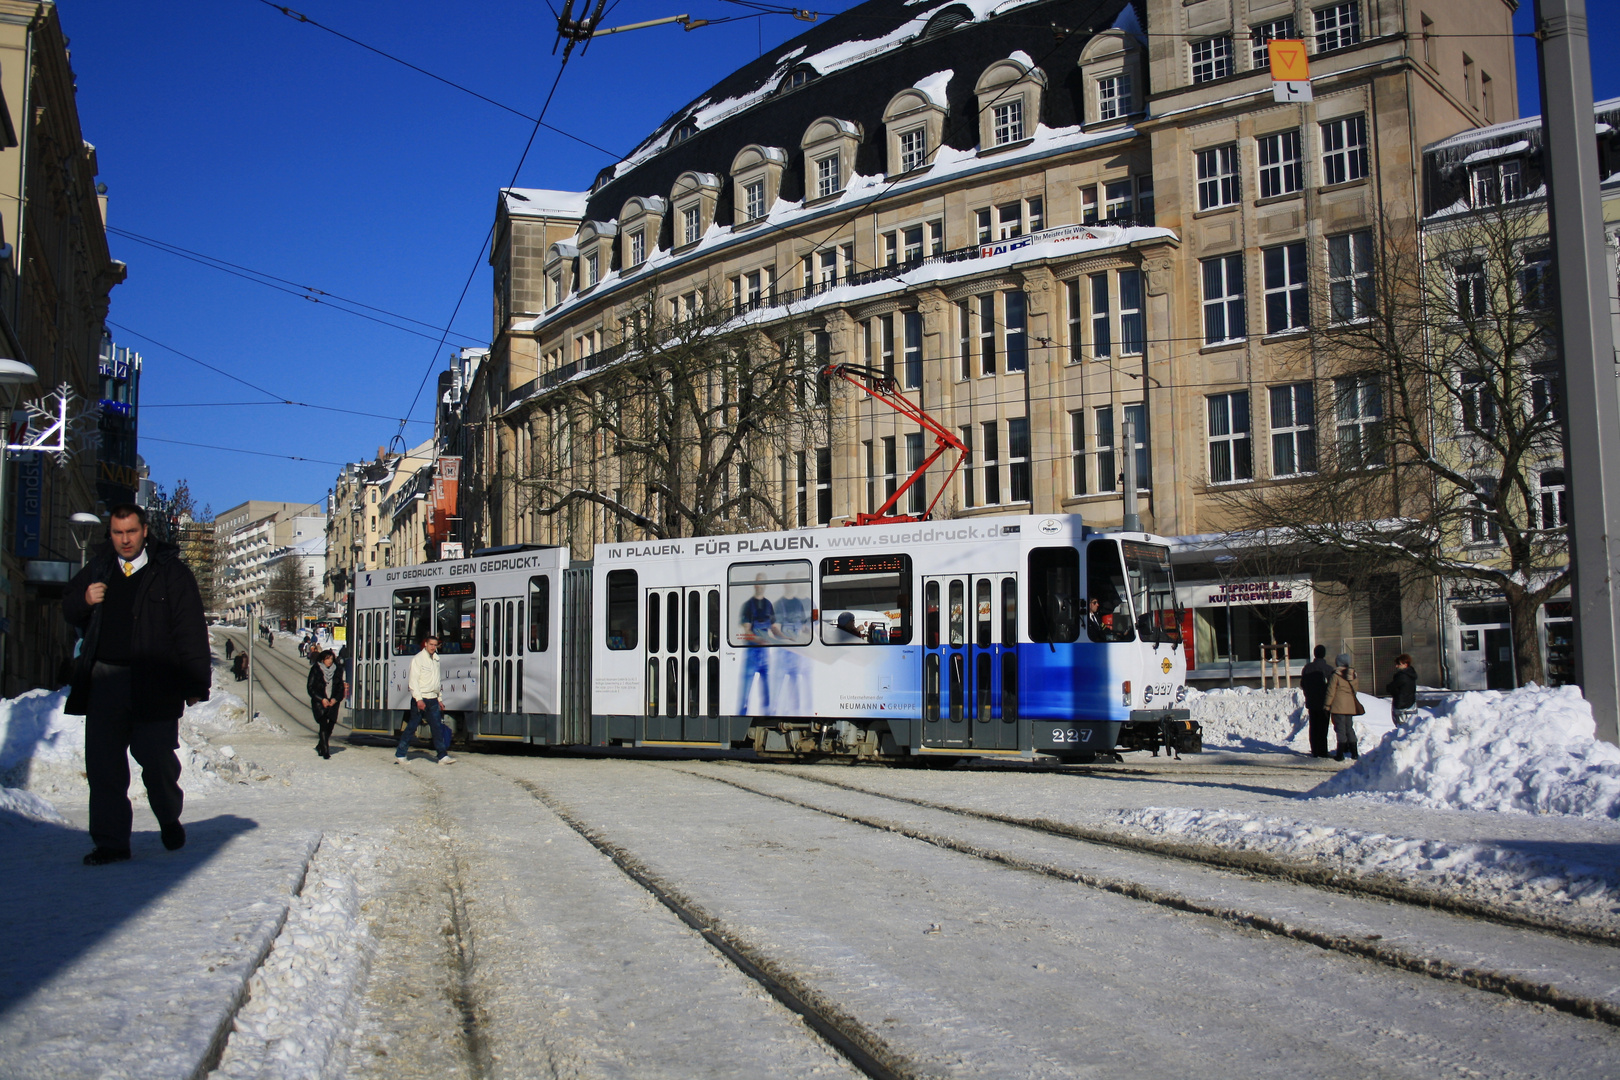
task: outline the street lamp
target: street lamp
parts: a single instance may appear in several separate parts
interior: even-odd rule
[[[87,532],[81,534],[80,529],[90,529],[99,528],[102,524],[101,519],[93,514],[85,512],[76,512],[68,519],[72,531],[73,539],[81,554],[81,571],[87,562],[87,549],[91,539],[91,534]]]

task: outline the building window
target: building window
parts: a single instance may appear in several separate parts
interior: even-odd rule
[[[798,450],[795,454],[795,519],[798,527],[803,528],[808,526],[807,469],[806,453]]]
[[[923,244],[924,230],[920,224],[904,230],[902,235],[903,241],[903,253],[904,261],[909,264],[921,262],[924,256],[924,248]]]
[[[701,238],[700,219],[700,206],[695,205],[682,208],[682,244],[690,244],[695,243]]]
[[[1473,544],[1494,545],[1500,543],[1500,527],[1495,515],[1496,487],[1494,479],[1487,477],[1477,477],[1473,480],[1480,492],[1471,498],[1468,503],[1469,539]]]
[[[645,242],[645,230],[637,229],[630,236],[630,252],[632,265],[640,265],[646,259]]]
[[[551,274],[548,280],[549,306],[554,307],[561,303],[563,296],[562,274],[560,270]]]
[[[957,324],[959,379],[966,380],[972,377],[971,337],[971,306],[967,300],[956,302]]]
[[[1021,291],[1009,291],[1004,294],[1004,333],[1007,361],[1006,370],[1010,373],[1027,371],[1028,362],[1027,313],[1027,295]]]
[[[903,314],[903,364],[904,386],[909,389],[919,388],[922,384],[923,367],[921,354],[922,350],[923,323],[920,312],[908,311]]]
[[[1081,306],[1081,284],[1079,279],[1073,279],[1065,282],[1065,290],[1068,339],[1068,361],[1073,364],[1083,359],[1083,314]]]
[[[1481,91],[1484,115],[1487,123],[1493,123],[1495,119],[1494,94],[1493,81],[1488,73],[1481,72]]]
[[[591,252],[586,255],[586,283],[587,287],[595,285],[599,279],[599,256],[597,252]]]
[[[978,244],[986,244],[991,242],[992,236],[991,211],[987,209],[976,210],[976,236]]]
[[[1227,145],[1197,152],[1196,159],[1198,206],[1201,211],[1237,203],[1241,196],[1237,149],[1236,145]]]
[[[1205,345],[1243,339],[1246,335],[1242,254],[1231,254],[1202,261],[1204,332]]]
[[[1359,468],[1384,465],[1385,455],[1381,432],[1382,414],[1382,392],[1376,377],[1371,375],[1335,378],[1335,389],[1338,455],[1340,468]]]
[[[1350,46],[1360,41],[1359,5],[1355,2],[1348,2],[1316,9],[1313,13],[1315,37],[1315,51],[1319,53]]]
[[[1009,489],[1010,501],[1014,503],[1026,503],[1032,500],[1031,484],[1030,443],[1029,422],[1027,418],[1008,418],[1009,474]]]
[[[1430,17],[1420,12],[1420,26],[1422,41],[1423,60],[1431,67],[1435,67],[1434,46],[1434,22]]]
[[[1191,71],[1193,84],[1224,78],[1231,74],[1231,38],[1223,36],[1209,39],[1191,44]]]
[[[1334,185],[1364,178],[1368,171],[1368,159],[1365,116],[1358,115],[1320,124],[1323,160],[1323,185]]]
[[[962,486],[963,504],[966,509],[975,507],[974,486],[974,462],[972,452],[974,431],[972,423],[960,428],[961,441],[966,450],[959,470]]]
[[[766,214],[765,199],[765,181],[761,179],[748,183],[745,187],[746,221],[756,221],[762,219]]]
[[[1309,315],[1306,276],[1307,259],[1305,241],[1262,250],[1263,282],[1267,335],[1309,327]]]
[[[1027,231],[1033,234],[1041,231],[1044,227],[1044,205],[1042,197],[1033,197],[1025,200]]]
[[[1523,198],[1522,167],[1520,160],[1510,159],[1476,167],[1471,170],[1470,185],[1471,204],[1475,207],[1486,207]]]
[[[1249,395],[1246,390],[1207,397],[1209,457],[1209,483],[1214,484],[1230,483],[1251,480],[1253,476],[1250,424]]]
[[[876,499],[875,460],[874,444],[872,440],[865,440],[862,444],[865,472],[866,500],[866,514],[874,513],[877,505]]]
[[[1117,119],[1129,114],[1131,110],[1131,83],[1128,75],[1120,75],[1099,79],[1097,83],[1098,91],[1098,121],[1103,122]]]
[[[1568,496],[1564,469],[1540,471],[1539,476],[1538,504],[1539,516],[1530,523],[1546,531],[1568,525]]]
[[[998,505],[1001,501],[998,437],[997,425],[995,421],[981,422],[982,438],[981,460],[983,464],[983,488],[985,505]]]
[[[996,327],[994,293],[980,295],[977,299],[978,307],[980,370],[981,375],[992,375],[996,373],[997,365],[995,332]]]
[[[1007,203],[997,207],[997,218],[996,239],[1007,239],[1022,236],[1022,207],[1020,202]]]
[[[918,128],[899,134],[900,167],[902,172],[909,172],[923,167],[927,161],[926,128]]]
[[[1528,252],[1524,257],[1524,264],[1516,274],[1521,302],[1526,309],[1537,311],[1547,310],[1551,302],[1550,279],[1550,255],[1547,251]]]
[[[1143,226],[1153,226],[1155,219],[1155,205],[1153,181],[1151,176],[1145,174],[1137,177],[1137,205],[1136,214],[1137,224]]]
[[[1276,133],[1257,139],[1260,192],[1261,198],[1269,198],[1300,191],[1303,187],[1303,174],[1300,132],[1296,129]]]
[[[1128,178],[1120,181],[1109,182],[1104,185],[1104,219],[1112,221],[1118,221],[1129,218],[1131,211],[1132,181]]]
[[[894,319],[893,315],[884,315],[877,318],[878,342],[880,352],[878,365],[888,379],[893,379],[895,375],[895,342]]]
[[[1250,41],[1252,49],[1252,68],[1259,70],[1269,70],[1269,42],[1273,40],[1294,40],[1296,36],[1295,20],[1291,17],[1250,26]]]
[[[1092,355],[1095,360],[1111,356],[1112,341],[1111,328],[1111,313],[1107,274],[1090,274],[1092,342]]]
[[[817,523],[821,525],[829,524],[833,516],[832,489],[832,452],[830,447],[816,448]]]
[[[1374,311],[1374,294],[1372,274],[1373,249],[1371,231],[1364,231],[1328,238],[1329,283],[1331,319],[1335,324],[1367,319]]]
[[[1098,218],[1096,188],[1090,185],[1079,188],[1081,203],[1081,224],[1091,224],[1096,222]]]
[[[1466,372],[1462,375],[1459,398],[1464,429],[1470,433],[1488,438],[1494,436],[1498,429],[1497,403],[1494,389],[1484,374],[1477,372]]]
[[[884,493],[886,501],[894,497],[897,490],[897,467],[896,440],[894,436],[882,437],[882,445],[885,485]],[[892,514],[897,512],[892,505],[887,513]]]
[[[1454,271],[1456,295],[1456,313],[1459,320],[1466,321],[1485,315],[1487,296],[1486,280],[1483,263],[1478,261],[1471,261],[1457,266]]]
[[[1087,494],[1085,430],[1084,410],[1076,410],[1069,413],[1071,472],[1071,494],[1078,496]]]
[[[1145,349],[1145,324],[1142,299],[1142,271],[1133,269],[1119,271],[1118,275],[1121,340],[1121,355],[1141,355]]]
[[[925,459],[923,434],[919,432],[905,434],[908,475],[913,474],[922,466]],[[915,515],[923,513],[926,508],[926,492],[924,482],[920,479],[907,489],[908,513]]]
[[[928,222],[927,226],[929,239],[929,256],[937,256],[944,253],[944,243],[943,222],[939,220]]]
[[[1023,100],[1019,98],[993,106],[992,123],[993,145],[1002,146],[1022,141],[1024,136]]]
[[[1119,488],[1119,478],[1115,455],[1114,411],[1113,406],[1102,406],[1094,409],[1094,422],[1096,491],[1100,494],[1116,492]]]
[[[1463,62],[1465,101],[1471,107],[1476,106],[1475,91],[1475,64],[1473,60],[1468,54],[1464,53],[1462,58]]]
[[[841,188],[839,155],[833,154],[816,160],[816,190],[818,198],[827,197],[838,193]]]
[[[1317,470],[1316,433],[1313,384],[1307,382],[1269,388],[1272,459],[1272,475],[1279,477],[1313,473]]]

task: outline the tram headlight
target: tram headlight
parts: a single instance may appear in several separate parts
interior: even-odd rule
[[[1175,699],[1178,704],[1183,702],[1186,700],[1188,691],[1186,685],[1182,685],[1178,687]]]
[[[1128,708],[1132,702],[1132,685],[1130,680],[1124,680],[1121,685],[1122,704]]]

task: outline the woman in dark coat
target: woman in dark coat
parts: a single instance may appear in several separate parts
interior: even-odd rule
[[[311,668],[307,685],[313,717],[317,725],[319,734],[315,750],[325,759],[330,759],[329,742],[337,719],[339,707],[345,693],[343,670],[335,664],[333,653],[328,650],[320,653],[317,661]]]
[[[1394,722],[1403,725],[1409,718],[1415,704],[1417,677],[1410,655],[1404,653],[1396,658],[1396,667],[1385,691],[1390,695]]]

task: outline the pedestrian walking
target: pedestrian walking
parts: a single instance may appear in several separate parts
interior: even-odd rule
[[[1329,682],[1327,694],[1327,707],[1331,714],[1336,740],[1335,761],[1343,761],[1346,754],[1354,761],[1359,758],[1353,719],[1366,711],[1357,697],[1359,678],[1352,666],[1350,653],[1340,653],[1336,659],[1336,668]]]
[[[108,540],[70,582],[62,602],[65,619],[84,634],[65,711],[85,717],[85,762],[89,789],[89,831],[95,848],[83,858],[86,865],[99,866],[131,858],[132,809],[128,797],[130,755],[140,765],[149,805],[159,824],[163,847],[173,851],[185,845],[180,777],[178,722],[185,707],[210,696],[211,654],[203,607],[196,580],[173,544],[148,541],[145,509],[121,503],[111,510]]]
[[[340,703],[345,695],[344,676],[341,668],[336,665],[334,654],[328,650],[318,652],[307,681],[307,690],[310,697],[313,717],[318,729],[316,752],[324,759],[330,759],[330,739],[337,719]]]
[[[225,644],[225,654],[228,664],[231,660],[234,652],[234,642],[229,638],[227,638]]]
[[[1327,707],[1327,690],[1335,668],[1326,660],[1326,647],[1320,644],[1315,647],[1313,659],[1304,665],[1301,672],[1300,682],[1308,717],[1310,754],[1314,757],[1328,757],[1327,734],[1330,723],[1330,713]]]
[[[438,764],[449,764],[455,762],[448,752],[452,734],[442,721],[441,700],[441,667],[437,654],[440,638],[428,634],[421,641],[421,649],[413,658],[409,668],[408,685],[412,700],[412,709],[396,748],[396,764],[406,764],[409,745],[422,718],[428,722],[433,746]]]
[[[1391,699],[1393,722],[1398,726],[1410,722],[1415,706],[1417,675],[1412,665],[1412,657],[1408,654],[1402,653],[1396,659],[1396,667],[1385,690]]]

